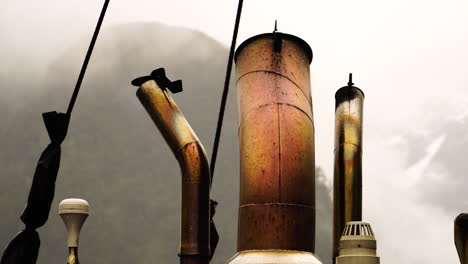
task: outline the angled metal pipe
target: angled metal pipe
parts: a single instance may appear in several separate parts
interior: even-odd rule
[[[340,238],[346,223],[353,221],[362,221],[362,129],[364,93],[358,88],[353,86],[351,73],[348,85],[341,88],[335,94],[336,103],[335,110],[335,133],[334,166],[334,214],[333,237],[333,263],[338,255]]]
[[[161,88],[155,80],[148,80],[141,85],[137,92],[137,96],[165,139],[178,161],[182,172],[182,205],[181,226],[180,263],[185,264],[202,264],[209,263],[210,248],[209,243],[210,215],[209,200],[210,178],[210,173],[208,160],[204,149],[202,145],[178,107],[172,99],[165,87]]]

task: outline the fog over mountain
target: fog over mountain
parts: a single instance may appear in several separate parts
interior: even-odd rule
[[[237,44],[256,34],[272,31],[276,19],[280,31],[296,35],[309,43],[315,53],[311,68],[312,97],[314,104],[316,163],[321,168],[317,182],[317,250],[322,260],[330,260],[326,250],[330,237],[331,222],[330,189],[318,185],[332,186],[333,169],[334,92],[347,83],[348,72],[352,72],[355,84],[364,91],[363,178],[363,220],[371,224],[377,239],[377,252],[382,262],[416,264],[459,263],[453,240],[453,219],[461,212],[468,212],[465,196],[467,183],[466,170],[468,88],[468,2],[459,0],[409,1],[264,1],[245,1]],[[140,1],[111,1],[75,110],[68,137],[63,146],[62,166],[58,177],[57,192],[49,222],[39,230],[43,243],[38,263],[63,263],[66,254],[65,230],[57,214],[58,201],[72,196],[85,198],[91,203],[92,213],[82,232],[81,263],[107,263],[177,261],[179,225],[179,168],[168,147],[135,96],[136,88],[128,84],[132,79],[164,65],[171,79],[183,79],[185,92],[173,96],[210,154],[232,28],[238,1]],[[3,214],[0,223],[0,247],[4,247],[22,227],[19,217],[24,206],[36,162],[49,140],[39,113],[55,110],[65,111],[103,1],[68,1],[56,0],[26,1],[4,0],[0,9],[0,61],[0,147],[1,182],[0,187],[0,206]],[[222,238],[213,263],[222,263],[234,254],[237,225],[238,185],[238,154],[235,88],[232,84],[212,196],[220,202],[215,219]],[[203,32],[149,23],[127,24],[142,21],[156,21],[197,29]]]
[[[42,242],[38,263],[63,263],[67,254],[65,228],[57,214],[59,201],[74,196],[88,200],[91,206],[91,214],[82,230],[80,250],[81,263],[169,263],[178,261],[180,202],[180,172],[176,161],[162,137],[135,96],[136,88],[130,85],[131,79],[148,74],[155,68],[165,67],[169,79],[183,79],[184,92],[173,96],[210,155],[214,135],[228,52],[227,48],[206,35],[197,31],[154,23],[138,23],[117,25],[103,28],[90,63],[72,118],[67,138],[62,146],[62,157],[54,201],[48,223],[39,230]],[[65,51],[40,61],[35,57],[31,58],[5,54],[0,79],[0,117],[3,123],[0,129],[0,162],[3,177],[0,186],[0,203],[3,215],[0,225],[0,248],[4,247],[22,227],[19,217],[24,206],[39,155],[49,141],[40,113],[50,111],[65,111],[89,41],[87,36],[77,36],[76,42]],[[232,80],[214,181],[212,198],[219,202],[215,218],[220,240],[213,263],[222,263],[234,255],[236,248],[239,170],[236,91]],[[331,196],[329,184],[321,169],[317,169],[317,253],[327,264],[330,259],[331,233]]]

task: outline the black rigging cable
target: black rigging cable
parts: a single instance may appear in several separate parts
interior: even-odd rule
[[[38,257],[40,245],[40,240],[39,235],[36,229],[42,226],[47,222],[55,191],[55,184],[60,166],[61,148],[61,144],[65,138],[67,133],[70,117],[72,111],[95,43],[109,2],[111,0],[106,0],[104,5],[89,48],[70,102],[66,114],[54,111],[43,113],[43,119],[50,138],[51,142],[42,153],[36,167],[28,197],[26,206],[20,218],[25,225],[25,229],[18,234],[7,246],[0,260],[0,264],[35,264]]]
[[[218,119],[215,137],[211,159],[210,166],[211,178],[211,182],[213,181],[213,177],[215,168],[216,161],[219,144],[223,121],[225,109],[229,88],[230,77],[232,68],[234,53],[236,42],[238,30],[240,22],[243,0],[239,0],[236,18],[230,50],[227,66],[223,92],[221,102]]]
[[[67,115],[70,115],[72,111],[76,101],[81,85],[83,79],[94,47],[96,41],[107,9],[110,0],[106,0],[103,7],[97,24],[94,33],[89,47],[84,61],[82,67],[75,87],[67,110]]]
[[[228,94],[230,78],[232,68],[234,53],[236,42],[238,30],[240,22],[243,0],[239,0],[235,23],[231,45],[228,59],[225,79],[223,92],[221,102],[218,119],[216,131],[210,165],[210,189],[212,185],[213,178],[217,155],[221,132],[227,98]],[[219,236],[213,220],[213,217],[215,213],[215,209],[218,203],[210,198],[210,261],[213,256],[217,246],[219,240]]]

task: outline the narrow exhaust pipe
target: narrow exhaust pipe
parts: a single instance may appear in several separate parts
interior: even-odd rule
[[[240,45],[235,54],[238,98],[240,150],[240,201],[238,231],[238,252],[228,263],[234,264],[243,263],[309,263],[313,264],[322,263],[314,256],[315,232],[315,171],[314,130],[309,67],[312,60],[312,50],[305,41],[295,36],[276,32],[254,36]]]
[[[210,225],[209,191],[210,187],[210,173],[208,160],[204,148],[181,112],[171,97],[165,86],[171,84],[166,81],[163,69],[159,69],[159,74],[138,78],[132,84],[141,86],[137,91],[137,96],[165,139],[179,163],[182,174],[182,204],[181,225],[180,264],[204,264],[209,263],[210,249],[209,237]],[[171,91],[181,91],[181,86],[180,89]]]
[[[334,161],[334,214],[333,237],[333,263],[339,252],[339,246],[340,238],[346,223],[354,221],[362,221],[362,130],[364,93],[352,83],[352,75],[350,74],[348,85],[339,89],[335,95],[336,102],[335,109],[335,138]]]

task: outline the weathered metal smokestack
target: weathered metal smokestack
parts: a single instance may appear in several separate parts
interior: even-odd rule
[[[338,255],[340,238],[344,227],[347,222],[356,221],[362,221],[362,131],[363,107],[364,93],[358,88],[353,86],[352,79],[351,73],[348,85],[339,89],[335,95],[336,102],[335,113],[335,130],[334,185],[334,214],[333,237],[333,262]]]
[[[296,36],[276,32],[255,36],[242,43],[236,52],[236,66],[238,97],[240,152],[240,197],[238,241],[238,252],[229,263],[320,263],[313,253],[315,240],[315,176],[314,131],[309,66],[312,60],[312,51],[306,42]]]
[[[185,264],[205,264],[209,263],[210,250],[209,241],[210,216],[209,201],[210,173],[208,161],[204,148],[165,87],[161,87],[160,83],[164,83],[165,76],[164,70],[160,69],[152,73],[162,70],[163,77],[163,81],[153,80],[153,76],[143,77],[134,80],[133,84],[137,85],[141,85],[137,92],[137,96],[158,128],[177,159],[179,163],[182,173],[182,203],[181,226],[180,263]],[[181,91],[176,87],[174,91]]]

